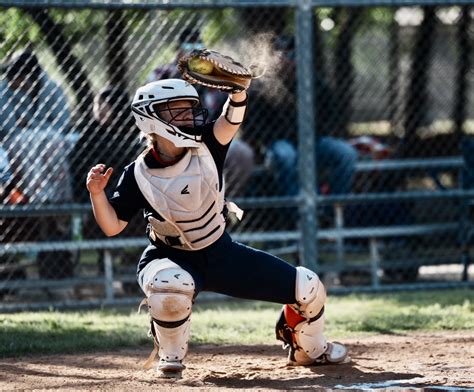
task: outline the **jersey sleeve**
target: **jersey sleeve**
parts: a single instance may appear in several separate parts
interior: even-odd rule
[[[134,175],[134,167],[135,163],[132,163],[125,168],[117,184],[112,193],[109,197],[109,201],[116,213],[118,218],[123,221],[129,222],[135,214],[146,206],[146,202],[144,196],[140,191]]]

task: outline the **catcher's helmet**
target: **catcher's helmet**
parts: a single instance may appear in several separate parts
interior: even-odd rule
[[[169,140],[177,147],[198,147],[201,140],[201,133],[197,127],[205,123],[207,116],[207,110],[201,107],[199,97],[195,88],[185,81],[178,79],[168,79],[154,82],[153,82],[139,88],[136,92],[131,106],[138,128],[146,134],[157,134]],[[185,106],[181,108],[174,106],[170,109],[169,104],[178,101],[187,101],[191,103],[191,107]],[[178,120],[183,118],[183,113],[192,113],[192,119]],[[194,127],[189,127],[190,120],[192,120]],[[163,112],[168,112],[166,118],[163,118]],[[178,126],[180,121],[183,121],[184,126]]]

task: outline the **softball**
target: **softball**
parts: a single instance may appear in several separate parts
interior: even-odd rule
[[[193,57],[195,58],[191,58],[188,62],[189,69],[194,72],[202,74],[208,74],[212,73],[213,69],[213,64],[210,62],[206,60],[202,59],[198,57]]]

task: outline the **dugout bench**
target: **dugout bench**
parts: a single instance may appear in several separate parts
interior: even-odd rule
[[[383,160],[377,161],[357,162],[356,167],[356,173],[387,172],[396,172],[411,171],[428,172],[436,186],[437,190],[417,190],[407,191],[354,194],[339,196],[320,196],[318,202],[320,206],[331,205],[334,209],[334,228],[319,230],[318,237],[335,242],[336,259],[334,265],[326,268],[340,272],[348,272],[360,270],[369,271],[371,276],[371,285],[375,288],[380,287],[380,280],[379,271],[382,270],[389,274],[406,268],[407,273],[404,280],[412,282],[416,279],[419,267],[426,265],[459,264],[463,265],[462,281],[468,281],[468,270],[470,263],[469,246],[472,235],[472,230],[469,218],[469,210],[470,200],[474,194],[472,190],[458,189],[446,189],[439,180],[437,174],[447,171],[455,171],[460,178],[465,167],[463,157],[448,157],[444,158],[425,159]],[[422,203],[426,203],[434,200],[447,201],[455,201],[459,219],[451,221],[421,224],[414,222],[410,224],[383,226],[373,226],[346,228],[344,210],[352,204],[360,204],[363,209],[364,204],[392,201],[406,201]],[[385,240],[399,238],[420,238],[424,236],[440,236],[454,233],[456,238],[458,254],[453,256],[427,259],[418,259],[407,255],[404,260],[385,260],[380,251]],[[370,264],[364,266],[350,265],[346,260],[346,241],[352,239],[364,239],[368,239]]]
[[[423,174],[430,177],[437,188],[432,190],[391,191],[353,193],[346,195],[318,195],[317,203],[319,210],[329,207],[333,212],[331,222],[320,225],[317,232],[317,236],[321,249],[326,241],[336,256],[330,263],[316,265],[319,273],[333,272],[347,274],[354,273],[370,273],[372,288],[380,287],[380,270],[384,271],[386,275],[400,274],[400,271],[405,270],[398,279],[404,282],[412,282],[416,280],[419,267],[426,265],[462,264],[463,268],[462,280],[467,281],[467,273],[470,262],[469,247],[472,231],[468,214],[469,210],[470,200],[474,195],[473,191],[460,188],[446,189],[439,179],[439,174],[452,171],[459,177],[466,166],[462,156],[415,159],[402,159],[359,161],[356,165],[356,175],[378,173],[390,174],[395,173],[400,174],[405,172]],[[435,201],[443,203],[447,201],[456,203],[457,218],[440,222],[418,223],[414,221],[402,224],[370,224],[348,227],[344,214],[356,203],[361,211],[377,203],[396,202],[419,203],[431,203]],[[384,257],[384,244],[402,238],[421,239],[428,236],[456,236],[455,245],[457,254],[422,259],[409,255],[404,255],[402,260],[395,260]],[[361,247],[368,253],[370,262],[363,265],[351,263],[346,256],[347,242],[355,241],[367,239],[367,246]],[[255,207],[268,208],[270,199],[260,197],[255,199],[249,198],[235,201],[244,208]],[[270,252],[279,255],[294,255],[298,253],[298,240],[293,244],[269,249]],[[300,202],[288,197],[274,198],[272,207],[284,207],[297,208]],[[258,177],[264,178],[265,167],[257,167]],[[268,233],[268,239],[274,233]]]

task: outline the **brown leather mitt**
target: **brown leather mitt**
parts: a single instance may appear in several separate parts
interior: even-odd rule
[[[178,69],[184,79],[190,83],[195,84],[199,84],[207,87],[229,92],[237,92],[249,89],[252,78],[255,78],[251,70],[229,56],[224,55],[216,51],[205,49],[199,50],[195,50],[181,57],[178,62]]]

